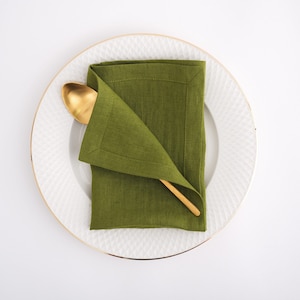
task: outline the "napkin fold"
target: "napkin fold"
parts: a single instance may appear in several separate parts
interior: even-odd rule
[[[203,232],[206,228],[204,171],[205,163],[204,95],[205,62],[188,60],[146,60],[142,61],[115,61],[91,65],[88,71],[87,84],[99,93],[82,142],[79,159],[91,165],[92,175],[92,208],[90,229],[171,227]],[[194,216],[158,179],[164,179],[170,182],[202,211],[199,217]]]

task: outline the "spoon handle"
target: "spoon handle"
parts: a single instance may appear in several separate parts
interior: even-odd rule
[[[165,180],[161,179],[160,178],[161,183],[165,185],[170,191],[171,192],[187,207],[195,216],[199,216],[200,214],[200,212],[198,208],[189,200],[177,189],[169,182]]]

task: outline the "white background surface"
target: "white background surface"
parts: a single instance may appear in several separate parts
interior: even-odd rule
[[[300,298],[300,220],[299,175],[300,101],[299,91],[300,45],[300,6],[297,0],[275,1],[223,1],[219,0],[195,1],[95,1],[33,1],[2,1],[0,3],[0,15],[1,143],[1,187],[0,232],[1,236],[0,257],[0,299],[6,299],[195,299],[252,299],[295,300]],[[157,33],[176,37],[190,42],[206,50],[224,64],[237,80],[248,98],[254,113],[259,145],[257,167],[252,186],[242,206],[228,226],[208,242],[193,250],[172,258],[149,261],[138,261],[116,258],[98,252],[86,246],[65,231],[48,210],[41,197],[34,180],[30,159],[30,137],[33,118],[42,94],[53,77],[67,62],[84,49],[104,39],[129,33]]]

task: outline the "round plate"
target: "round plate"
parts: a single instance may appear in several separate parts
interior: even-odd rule
[[[206,52],[191,44],[171,37],[156,35],[140,34],[122,36],[101,42],[81,53],[65,66],[54,78],[45,92],[37,110],[32,130],[31,145],[32,164],[36,180],[41,193],[48,207],[59,221],[67,230],[84,243],[103,252],[120,257],[136,259],[151,259],[167,257],[187,251],[205,242],[226,225],[238,208],[246,194],[252,179],[256,157],[256,132],[249,104],[237,83],[229,73],[219,62]],[[207,232],[193,232],[172,228],[133,229],[89,230],[91,209],[90,188],[91,177],[89,165],[78,161],[79,150],[85,127],[75,121],[65,108],[61,96],[61,88],[67,82],[86,82],[88,65],[105,61],[122,60],[138,60],[141,59],[189,59],[206,61],[205,119],[206,123],[207,149],[206,175],[207,195]]]

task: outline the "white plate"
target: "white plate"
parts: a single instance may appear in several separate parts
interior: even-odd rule
[[[249,104],[237,83],[224,67],[206,52],[186,42],[166,36],[141,34],[121,36],[101,42],[78,55],[59,72],[50,84],[42,98],[34,120],[31,143],[32,161],[35,177],[41,193],[48,207],[63,226],[77,238],[88,245],[111,255],[135,259],[151,259],[172,256],[189,250],[205,242],[228,223],[246,195],[253,175],[256,157],[256,132]],[[90,64],[115,60],[137,60],[140,59],[184,59],[205,60],[207,65],[206,70],[205,112],[207,139],[206,181],[207,187],[207,232],[191,232],[178,229],[133,229],[89,230],[91,205],[90,194],[90,184],[91,176],[89,166],[77,160],[78,154],[85,127],[74,121],[65,108],[61,98],[61,88],[65,82],[86,82],[87,69]]]

